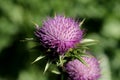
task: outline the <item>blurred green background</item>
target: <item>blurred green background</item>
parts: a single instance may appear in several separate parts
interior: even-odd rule
[[[100,80],[120,80],[120,0],[0,0],[0,80],[58,80],[58,79],[57,75],[53,74],[48,71],[47,73],[43,75],[42,73],[43,71],[44,61],[35,63],[36,64],[31,64],[32,61],[40,54],[40,50],[38,51],[31,49],[33,47],[37,44],[30,41],[31,42],[20,42],[25,38],[29,38],[34,37],[34,33],[35,27],[33,23],[38,23],[36,24],[42,25],[42,20],[47,19],[45,18],[49,16],[53,17],[56,14],[62,14],[68,17],[72,17],[76,19],[77,20],[82,20],[83,18],[87,18],[82,26],[84,29],[85,27],[85,34],[84,38],[91,38],[99,40],[98,44],[91,47],[90,46],[90,51],[94,53],[94,55],[96,55],[100,61],[101,65],[102,75]]]

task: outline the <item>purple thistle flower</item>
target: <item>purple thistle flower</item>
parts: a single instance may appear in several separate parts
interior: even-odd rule
[[[76,59],[72,61],[70,61],[65,65],[65,69],[68,74],[69,75],[68,80],[98,80],[98,79],[100,76],[100,69],[98,61],[95,57],[82,57],[82,59],[86,62],[88,66],[87,66],[79,61],[79,60]]]
[[[44,21],[42,26],[41,28],[39,27],[36,28],[35,34],[39,39],[43,46],[47,48],[54,49],[54,51],[58,53],[59,54],[63,54],[69,49],[75,47],[75,44],[79,43],[81,40],[83,33],[83,32],[79,27],[79,23],[74,20],[71,18],[67,18],[63,16],[56,16],[53,18],[49,18],[45,21]]]

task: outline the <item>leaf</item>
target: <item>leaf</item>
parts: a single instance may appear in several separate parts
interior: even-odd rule
[[[43,73],[45,74],[45,73],[48,69],[51,63],[48,61],[46,64],[45,68]]]
[[[61,74],[60,71],[56,70],[52,70],[51,72],[55,74]]]
[[[39,25],[34,22],[31,22],[35,25],[36,29],[39,29]]]
[[[46,56],[40,56],[36,58],[32,63],[32,64],[44,58]]]
[[[22,42],[29,41],[33,41],[35,39],[33,38],[26,38],[23,40],[19,40]]]
[[[79,24],[80,28],[83,23],[84,23],[85,19],[85,17]]]
[[[75,54],[75,58],[76,58],[81,62],[87,66],[89,65],[80,57],[82,56],[76,56]]]
[[[80,44],[80,45],[84,46],[88,46],[93,45],[99,42],[98,40],[88,39],[83,39]]]
[[[84,53],[83,53],[78,54],[82,57],[94,57],[92,55]]]

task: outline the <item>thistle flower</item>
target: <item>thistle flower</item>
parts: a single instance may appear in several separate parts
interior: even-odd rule
[[[72,61],[70,61],[65,65],[65,69],[68,74],[69,78],[68,76],[68,80],[98,80],[98,79],[100,76],[100,70],[98,60],[94,57],[82,57],[82,58],[87,64],[87,66],[79,61],[79,60],[76,59]]]
[[[40,27],[36,27],[35,35],[37,36],[44,47],[52,49],[59,54],[63,54],[69,49],[75,47],[75,44],[79,43],[81,40],[83,33],[83,32],[79,27],[79,23],[74,20],[71,18],[67,18],[63,16],[56,16],[53,18],[48,18],[45,22],[44,20],[43,24],[41,28]]]

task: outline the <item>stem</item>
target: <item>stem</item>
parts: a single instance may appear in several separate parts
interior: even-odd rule
[[[62,56],[59,57],[60,63],[61,68],[63,65]]]
[[[64,80],[64,76],[65,75],[61,74],[61,80]]]

